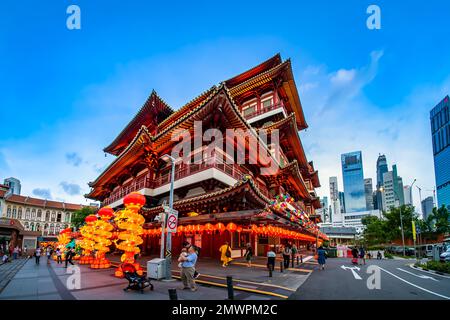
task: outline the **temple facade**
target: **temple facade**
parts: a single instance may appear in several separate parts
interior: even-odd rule
[[[321,219],[315,212],[321,205],[314,189],[320,186],[318,172],[306,157],[298,132],[308,128],[293,75],[290,60],[283,61],[278,54],[254,68],[210,88],[175,111],[153,91],[136,115],[104,151],[114,156],[114,160],[95,181],[89,183],[91,190],[85,197],[98,201],[115,209],[121,208],[123,196],[136,191],[146,196],[148,203],[140,210],[146,219],[143,249],[144,254],[159,254],[160,224],[156,218],[163,210],[163,205],[169,201],[171,164],[162,157],[167,154],[175,157],[174,207],[179,213],[179,230],[173,237],[173,254],[177,254],[185,241],[202,247],[202,256],[215,257],[219,255],[218,249],[225,241],[229,242],[235,256],[239,256],[247,243],[251,243],[256,254],[263,256],[271,245],[277,246],[288,242],[295,243],[299,246],[320,242],[327,237],[318,230],[316,223]]]

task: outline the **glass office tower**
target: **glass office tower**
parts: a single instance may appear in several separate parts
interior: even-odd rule
[[[450,101],[449,96],[446,96],[438,105],[431,110],[430,115],[434,161],[437,196],[438,207],[444,205],[450,207],[450,126],[449,115]]]
[[[347,153],[341,155],[342,172],[343,176],[344,188],[345,205],[347,213],[351,212],[366,211],[366,200],[365,195],[364,180],[362,160],[362,154],[360,150],[355,152]]]

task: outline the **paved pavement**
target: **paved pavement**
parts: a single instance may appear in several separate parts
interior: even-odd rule
[[[51,265],[47,265],[45,258],[39,266],[35,264],[34,259],[26,260],[21,270],[12,276],[6,287],[0,294],[0,299],[31,300],[101,300],[109,299],[118,300],[169,300],[168,288],[179,288],[181,284],[179,281],[168,282],[162,281],[151,281],[154,285],[154,291],[146,289],[143,295],[136,291],[125,292],[121,289],[126,287],[127,281],[113,276],[114,268],[99,270],[93,270],[86,266],[79,266],[80,282],[79,288],[72,289],[75,276],[66,269],[52,261]],[[255,300],[284,299],[293,293],[307,278],[311,274],[311,270],[307,268],[301,268],[286,270],[282,273],[278,270],[274,271],[273,276],[270,278],[266,268],[264,258],[256,258],[252,268],[246,267],[240,260],[226,268],[222,268],[218,262],[214,260],[202,259],[198,266],[201,275],[198,281],[200,285],[197,292],[192,292],[188,290],[177,290],[179,300],[222,300],[227,298],[226,275],[233,275],[236,300]],[[177,265],[173,264],[174,275],[177,276]],[[146,262],[149,258],[143,258],[142,263]]]
[[[341,258],[328,258],[325,270],[319,270],[317,265],[316,270],[294,294],[289,299],[304,300],[316,299],[321,300],[388,300],[450,300],[450,278],[437,275],[414,269],[409,266],[415,262],[410,260],[367,260],[366,265],[352,266],[349,259]],[[367,284],[375,285],[373,269],[379,268],[379,280],[380,288],[369,289]]]
[[[27,261],[27,259],[25,258],[19,258],[21,259],[17,259],[10,261],[12,262],[5,263],[0,265],[0,294],[6,286],[7,286],[10,281],[22,267]]]

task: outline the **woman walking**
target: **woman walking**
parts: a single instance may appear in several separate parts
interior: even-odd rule
[[[38,266],[40,263],[41,252],[41,248],[39,246],[35,251],[34,256],[35,254],[35,261]]]
[[[326,261],[326,253],[325,249],[321,246],[320,246],[317,251],[318,259],[318,263],[320,266],[323,271]]]
[[[62,254],[60,248],[57,248],[56,250],[57,262],[58,264],[62,264]]]
[[[222,263],[222,267],[227,267],[230,261],[232,260],[231,255],[231,249],[228,242],[225,242],[219,249],[219,250],[221,253],[221,258],[220,258],[223,264]]]
[[[247,262],[247,267],[251,267],[251,262],[253,254],[253,249],[250,243],[247,243],[246,247],[246,251],[244,255],[245,259]]]

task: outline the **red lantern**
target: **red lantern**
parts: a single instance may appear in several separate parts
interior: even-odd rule
[[[141,207],[145,205],[146,201],[146,200],[145,196],[137,192],[133,192],[124,197],[123,202],[125,206],[133,205],[136,206]]]
[[[240,233],[243,231],[243,228],[240,226],[238,226],[236,230],[239,234]]]
[[[215,231],[214,230],[214,226],[210,223],[206,223],[204,226],[204,230],[207,232]]]
[[[226,229],[230,232],[235,232],[237,228],[237,225],[232,222],[231,222],[227,224]]]
[[[87,223],[91,223],[96,221],[99,219],[94,215],[89,215],[85,218],[85,222]]]
[[[224,224],[219,222],[220,223],[218,223],[215,225],[215,229],[219,231],[219,232],[223,232],[225,230],[225,226]]]
[[[101,219],[107,220],[111,219],[114,215],[114,212],[112,208],[108,206],[106,206],[102,208],[98,211],[98,215],[102,218]]]
[[[185,229],[185,227],[181,225],[177,227],[177,233],[183,233]]]
[[[202,225],[195,225],[194,228],[194,232],[201,233],[203,232],[204,228]]]

